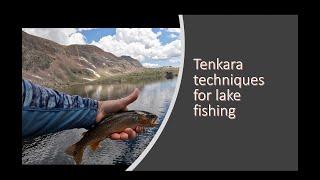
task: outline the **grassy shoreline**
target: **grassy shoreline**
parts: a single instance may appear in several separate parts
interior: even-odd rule
[[[52,87],[59,90],[63,90],[72,87],[70,86],[83,85],[89,85],[102,84],[123,83],[135,83],[141,81],[151,81],[165,79],[167,78],[165,76],[167,72],[171,72],[174,76],[178,76],[179,68],[169,67],[162,67],[160,68],[145,68],[142,70],[122,74],[118,74],[111,76],[98,79],[94,81],[83,82],[79,82],[66,85],[62,85],[58,87]]]

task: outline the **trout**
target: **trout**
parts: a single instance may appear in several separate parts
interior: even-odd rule
[[[157,125],[156,120],[157,120],[157,116],[151,113],[144,111],[132,110],[134,111],[127,111],[107,116],[91,129],[83,133],[83,136],[81,140],[67,148],[65,153],[73,157],[76,163],[77,164],[81,164],[83,153],[87,146],[90,146],[93,151],[94,151],[99,147],[99,143],[110,136],[112,133],[123,132],[126,128],[130,128],[135,129],[137,126],[146,128],[150,127],[154,127]]]

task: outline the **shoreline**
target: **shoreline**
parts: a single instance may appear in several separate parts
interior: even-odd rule
[[[52,88],[57,89],[62,91],[69,88],[73,86],[86,85],[91,85],[111,83],[132,83],[140,81],[146,81],[151,80],[149,81],[165,79],[167,78],[165,76],[167,72],[172,73],[175,78],[177,76],[179,72],[179,68],[173,67],[162,67],[160,68],[147,68],[143,69],[143,70],[130,72],[122,74],[116,74],[112,76],[108,77],[103,77],[103,78],[92,81],[84,82],[77,82],[70,84],[62,85],[51,87]]]

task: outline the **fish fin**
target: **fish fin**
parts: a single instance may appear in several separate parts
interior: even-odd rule
[[[73,156],[73,158],[75,161],[77,165],[81,163],[84,150],[84,148],[82,147],[78,147],[77,144],[78,143],[74,144],[69,147],[65,150],[65,153],[71,156]]]
[[[91,144],[90,145],[91,150],[96,151],[97,148],[101,147],[100,144],[101,141],[97,141]]]

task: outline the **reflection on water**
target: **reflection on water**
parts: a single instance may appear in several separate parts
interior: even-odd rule
[[[173,95],[176,83],[176,79],[172,79],[168,80],[144,83],[126,84],[123,83],[108,85],[103,84],[99,85],[80,85],[70,88],[67,92],[71,94],[75,94],[99,100],[104,100],[120,98],[130,93],[136,87],[140,89],[140,96],[135,102],[128,106],[129,109],[145,110],[158,115],[160,123],[165,116]],[[81,139],[81,133],[87,130],[84,129],[73,129],[39,137],[23,142],[22,157],[22,164],[74,164],[73,158],[65,154],[64,151],[67,147]],[[139,135],[136,139],[129,141],[113,141],[109,139],[104,140],[101,144],[102,147],[93,152],[88,148],[85,150],[82,164],[131,164],[142,152],[151,140],[159,127],[159,124],[158,127],[152,129],[148,129],[143,133]]]

